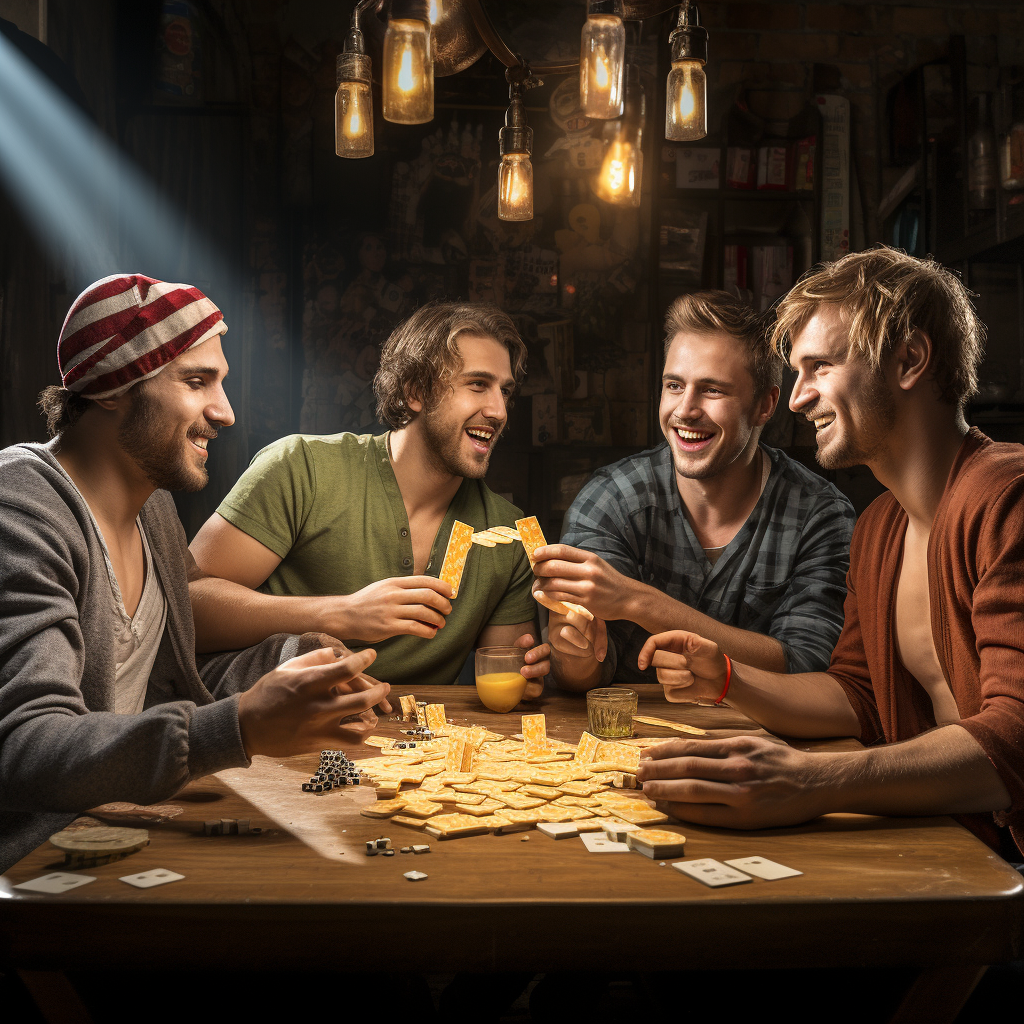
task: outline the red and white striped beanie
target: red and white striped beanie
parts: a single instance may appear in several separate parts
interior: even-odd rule
[[[64,388],[94,399],[117,396],[138,381],[152,376],[183,352],[227,330],[221,310],[197,288],[184,284],[165,283],[139,274],[119,274],[102,279],[83,291],[69,310],[57,344],[57,358]]]

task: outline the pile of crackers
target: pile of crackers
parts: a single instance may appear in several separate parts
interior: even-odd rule
[[[382,818],[445,839],[463,836],[524,831],[542,823],[573,822],[578,831],[600,831],[613,821],[645,826],[669,821],[668,816],[655,809],[639,794],[634,793],[641,748],[658,740],[603,741],[586,732],[576,745],[548,737],[544,714],[522,716],[522,738],[506,738],[481,726],[461,727],[447,723],[443,704],[418,705],[410,695],[402,698],[403,713],[417,712],[417,719],[434,733],[435,738],[400,749],[393,738],[372,736],[365,743],[382,748],[380,756],[358,760],[358,768],[377,785],[377,800],[360,811],[365,817]]]

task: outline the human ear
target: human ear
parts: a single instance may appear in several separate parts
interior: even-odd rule
[[[902,390],[910,391],[926,373],[931,362],[934,349],[931,339],[925,332],[919,329],[914,329],[910,336],[900,343],[895,353],[895,363],[898,385]]]
[[[759,410],[754,426],[764,426],[771,418],[774,413],[778,403],[780,395],[780,388],[776,385],[772,385],[759,402]]]

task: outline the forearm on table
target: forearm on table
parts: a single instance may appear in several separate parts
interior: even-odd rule
[[[784,673],[787,667],[785,651],[782,645],[772,637],[724,624],[645,584],[632,581],[627,599],[627,614],[623,616],[638,624],[649,633],[654,634],[677,629],[695,633],[718,644],[720,650],[734,660],[753,667],[771,672]]]
[[[745,664],[734,663],[726,702],[771,732],[792,737],[819,738],[861,735],[859,721],[843,689],[835,679],[826,673],[801,673],[788,675],[758,669]]]
[[[853,752],[825,755],[834,759],[829,810],[893,816],[983,813],[1008,809],[1011,802],[1010,795],[985,752],[970,733],[956,725],[946,725],[903,742]]]
[[[321,610],[324,599],[318,596],[282,596],[265,594],[227,580],[211,577],[191,581],[189,588],[195,626],[197,654],[241,649],[257,644],[276,633],[324,632],[321,620]]]

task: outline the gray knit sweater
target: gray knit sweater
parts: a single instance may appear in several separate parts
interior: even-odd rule
[[[190,780],[229,767],[249,764],[240,737],[237,696],[284,658],[319,645],[309,633],[301,641],[281,634],[243,652],[216,656],[197,669],[188,579],[198,572],[169,493],[157,490],[140,512],[157,572],[169,605],[166,626],[150,679],[144,709],[139,715],[114,715],[115,662],[111,639],[118,629],[104,554],[85,503],[54,460],[51,445],[23,444],[0,451],[0,871],[4,870],[84,810],[112,800],[147,804],[167,799]]]

